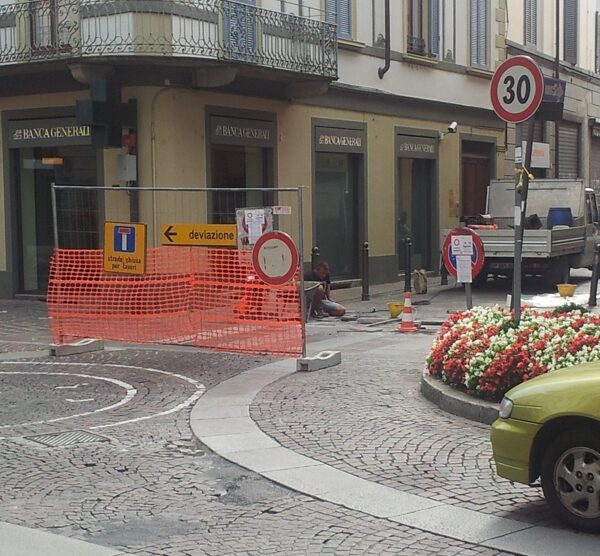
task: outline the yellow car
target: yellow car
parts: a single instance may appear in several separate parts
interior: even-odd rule
[[[575,366],[550,373],[520,384],[508,392],[500,404],[499,418],[492,425],[491,438],[497,471],[500,476],[512,481],[532,485],[540,476],[543,491],[547,501],[562,520],[577,529],[588,532],[600,532],[600,361]]]

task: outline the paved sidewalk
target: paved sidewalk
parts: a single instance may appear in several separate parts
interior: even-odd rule
[[[192,429],[202,442],[226,458],[291,489],[377,517],[478,546],[531,556],[561,556],[570,552],[591,556],[597,554],[597,537],[570,532],[556,522],[538,490],[500,480],[494,474],[487,427],[445,414],[418,396],[418,375],[432,336],[401,336],[388,330],[365,337],[359,333],[311,347],[343,350],[343,365],[315,373],[296,373],[292,362],[275,363],[243,374],[206,393],[192,412]]]
[[[401,284],[372,287],[369,301],[360,301],[360,287],[333,292],[360,320],[345,322],[330,318],[308,323],[309,354],[339,346],[343,352],[343,365],[316,373],[294,373],[294,362],[271,363],[206,353],[188,348],[109,345],[107,351],[59,361],[47,359],[48,321],[43,302],[0,301],[0,375],[18,377],[19,361],[43,362],[48,388],[39,390],[39,378],[28,372],[26,382],[8,382],[10,388],[26,388],[29,407],[68,411],[69,406],[38,398],[38,392],[51,394],[57,387],[50,377],[84,372],[104,387],[77,392],[99,408],[119,399],[119,387],[132,396],[127,410],[92,414],[74,425],[81,429],[109,426],[104,432],[111,443],[74,451],[44,452],[29,446],[22,435],[65,428],[61,423],[18,428],[14,410],[3,412],[5,426],[13,427],[13,438],[0,438],[5,483],[0,496],[16,506],[0,505],[0,555],[75,554],[89,555],[286,554],[375,554],[489,556],[517,554],[552,556],[576,550],[580,555],[593,554],[598,540],[566,531],[553,520],[539,492],[496,479],[490,461],[487,427],[445,414],[420,397],[417,384],[423,361],[437,327],[431,323],[417,336],[402,336],[394,332],[399,320],[389,320],[387,301],[402,299]],[[444,321],[449,311],[465,308],[461,288],[436,286],[431,279],[428,295],[414,296],[416,319],[432,323]],[[196,448],[190,438],[189,421],[198,436],[219,455],[257,473],[244,471]],[[503,287],[492,287],[474,294],[476,304],[504,303]],[[185,403],[205,387],[207,391],[191,414]],[[118,385],[126,368],[128,384]]]

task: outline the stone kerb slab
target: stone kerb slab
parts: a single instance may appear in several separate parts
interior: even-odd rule
[[[456,390],[430,375],[427,369],[424,369],[421,379],[421,392],[424,397],[435,404],[443,410],[449,413],[471,420],[486,424],[490,424],[498,418],[499,404],[478,399],[463,392]]]

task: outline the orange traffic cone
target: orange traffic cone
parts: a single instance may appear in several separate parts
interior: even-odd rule
[[[397,327],[396,331],[401,332],[416,332],[417,328],[414,323],[413,319],[413,315],[411,299],[411,292],[405,292],[405,297],[404,306],[401,325]]]

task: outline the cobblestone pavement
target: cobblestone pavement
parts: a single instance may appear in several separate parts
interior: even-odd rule
[[[541,490],[510,483],[495,476],[489,439],[489,427],[446,414],[419,394],[420,373],[433,337],[424,335],[390,335],[381,340],[380,346],[357,344],[343,350],[343,365],[315,373],[299,373],[269,385],[257,396],[251,409],[251,416],[263,430],[287,448],[363,478],[397,489],[468,509],[522,521],[560,527],[543,499]]]
[[[0,300],[0,353],[28,351],[39,351],[48,349],[48,345],[51,341],[49,330],[49,321],[45,304],[40,302],[27,302],[7,300]]]
[[[242,371],[265,363],[265,358],[226,355],[183,348],[136,349],[122,348],[59,359],[42,356],[32,359],[0,360],[0,501],[0,520],[118,548],[124,553],[144,556],[302,554],[329,554],[352,555],[372,554],[498,556],[505,554],[372,517],[289,491],[210,454],[193,440],[189,424],[190,406],[185,405],[201,392]],[[43,306],[20,308],[20,317],[0,318],[0,352],[31,351],[27,346],[45,347]],[[97,435],[93,442],[50,448],[31,438],[67,431],[83,431]],[[334,332],[325,325],[313,333],[323,336]]]

